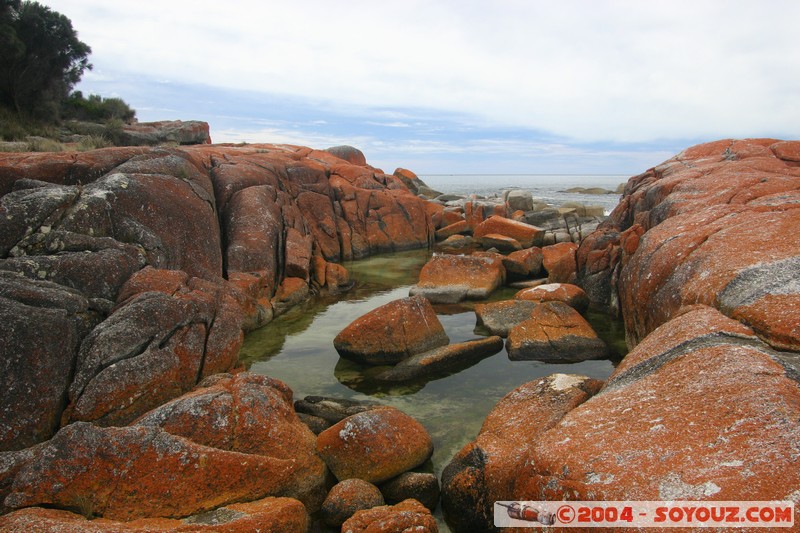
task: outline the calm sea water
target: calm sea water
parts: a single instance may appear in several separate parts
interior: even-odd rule
[[[608,214],[618,203],[620,198],[618,194],[595,195],[591,194],[565,193],[564,190],[576,187],[599,188],[615,191],[620,184],[627,182],[629,175],[510,175],[466,174],[453,175],[433,174],[419,176],[428,186],[440,192],[465,196],[472,194],[488,197],[500,195],[503,190],[521,189],[530,191],[534,197],[552,205],[558,206],[568,201],[574,201],[589,205],[602,205]]]

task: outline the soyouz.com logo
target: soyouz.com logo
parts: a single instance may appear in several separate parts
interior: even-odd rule
[[[736,527],[791,528],[794,524],[794,502],[790,501],[497,501],[494,506],[494,527],[537,527],[548,526],[588,528],[595,527],[615,528],[636,527]]]

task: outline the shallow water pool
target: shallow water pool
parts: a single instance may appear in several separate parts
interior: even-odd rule
[[[390,301],[408,296],[408,290],[417,280],[420,269],[431,255],[427,249],[379,256],[346,264],[356,285],[337,300],[333,298],[318,299],[277,318],[266,326],[247,335],[239,357],[250,371],[281,379],[293,389],[296,400],[311,394],[378,402],[396,407],[419,420],[430,433],[434,443],[432,469],[438,476],[454,454],[477,435],[487,414],[504,395],[528,381],[555,373],[570,373],[605,379],[613,372],[614,364],[611,360],[588,361],[574,364],[548,364],[535,361],[510,361],[504,350],[460,372],[432,381],[390,385],[374,382],[369,377],[382,369],[365,367],[340,358],[333,346],[333,338],[348,324],[365,313]],[[434,307],[452,343],[478,338],[473,303]],[[625,353],[623,326],[601,312],[589,312],[587,318],[601,337],[617,352],[617,359]],[[492,300],[510,299],[516,290],[503,288],[492,296]]]

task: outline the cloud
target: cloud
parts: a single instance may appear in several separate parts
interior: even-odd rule
[[[800,3],[792,0],[741,1],[676,0],[671,2],[500,0],[490,3],[473,0],[382,0],[268,2],[241,0],[225,3],[191,0],[116,2],[96,0],[50,0],[45,3],[71,18],[82,39],[92,46],[96,75],[106,83],[127,76],[167,80],[182,86],[206,85],[229,91],[242,91],[300,100],[312,108],[323,108],[359,118],[365,127],[428,130],[437,136],[442,128],[424,115],[459,117],[447,125],[452,129],[524,130],[569,143],[629,143],[755,136],[798,137],[800,110],[796,95],[800,93],[800,40],[795,37]]]

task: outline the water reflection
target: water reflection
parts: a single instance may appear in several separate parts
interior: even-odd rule
[[[437,475],[455,453],[477,434],[488,412],[506,394],[526,382],[558,372],[580,374],[605,380],[613,370],[615,364],[609,360],[588,361],[572,364],[550,364],[534,361],[510,361],[505,350],[455,374],[440,376],[434,380],[397,384],[381,383],[373,378],[388,367],[366,367],[341,359],[333,346],[333,338],[349,323],[374,308],[407,295],[409,287],[417,281],[420,270],[431,254],[424,250],[384,255],[345,265],[356,282],[352,290],[337,299],[318,300],[275,319],[272,323],[247,335],[240,357],[251,371],[278,378],[289,385],[297,398],[314,395],[375,401],[396,407],[418,419],[430,433],[434,442],[433,466]],[[434,306],[452,344],[477,338],[474,301],[454,306]],[[625,353],[624,337],[621,325],[600,312],[590,311],[587,318],[601,337],[621,355]],[[494,294],[492,300],[513,297],[515,289],[504,289]]]

